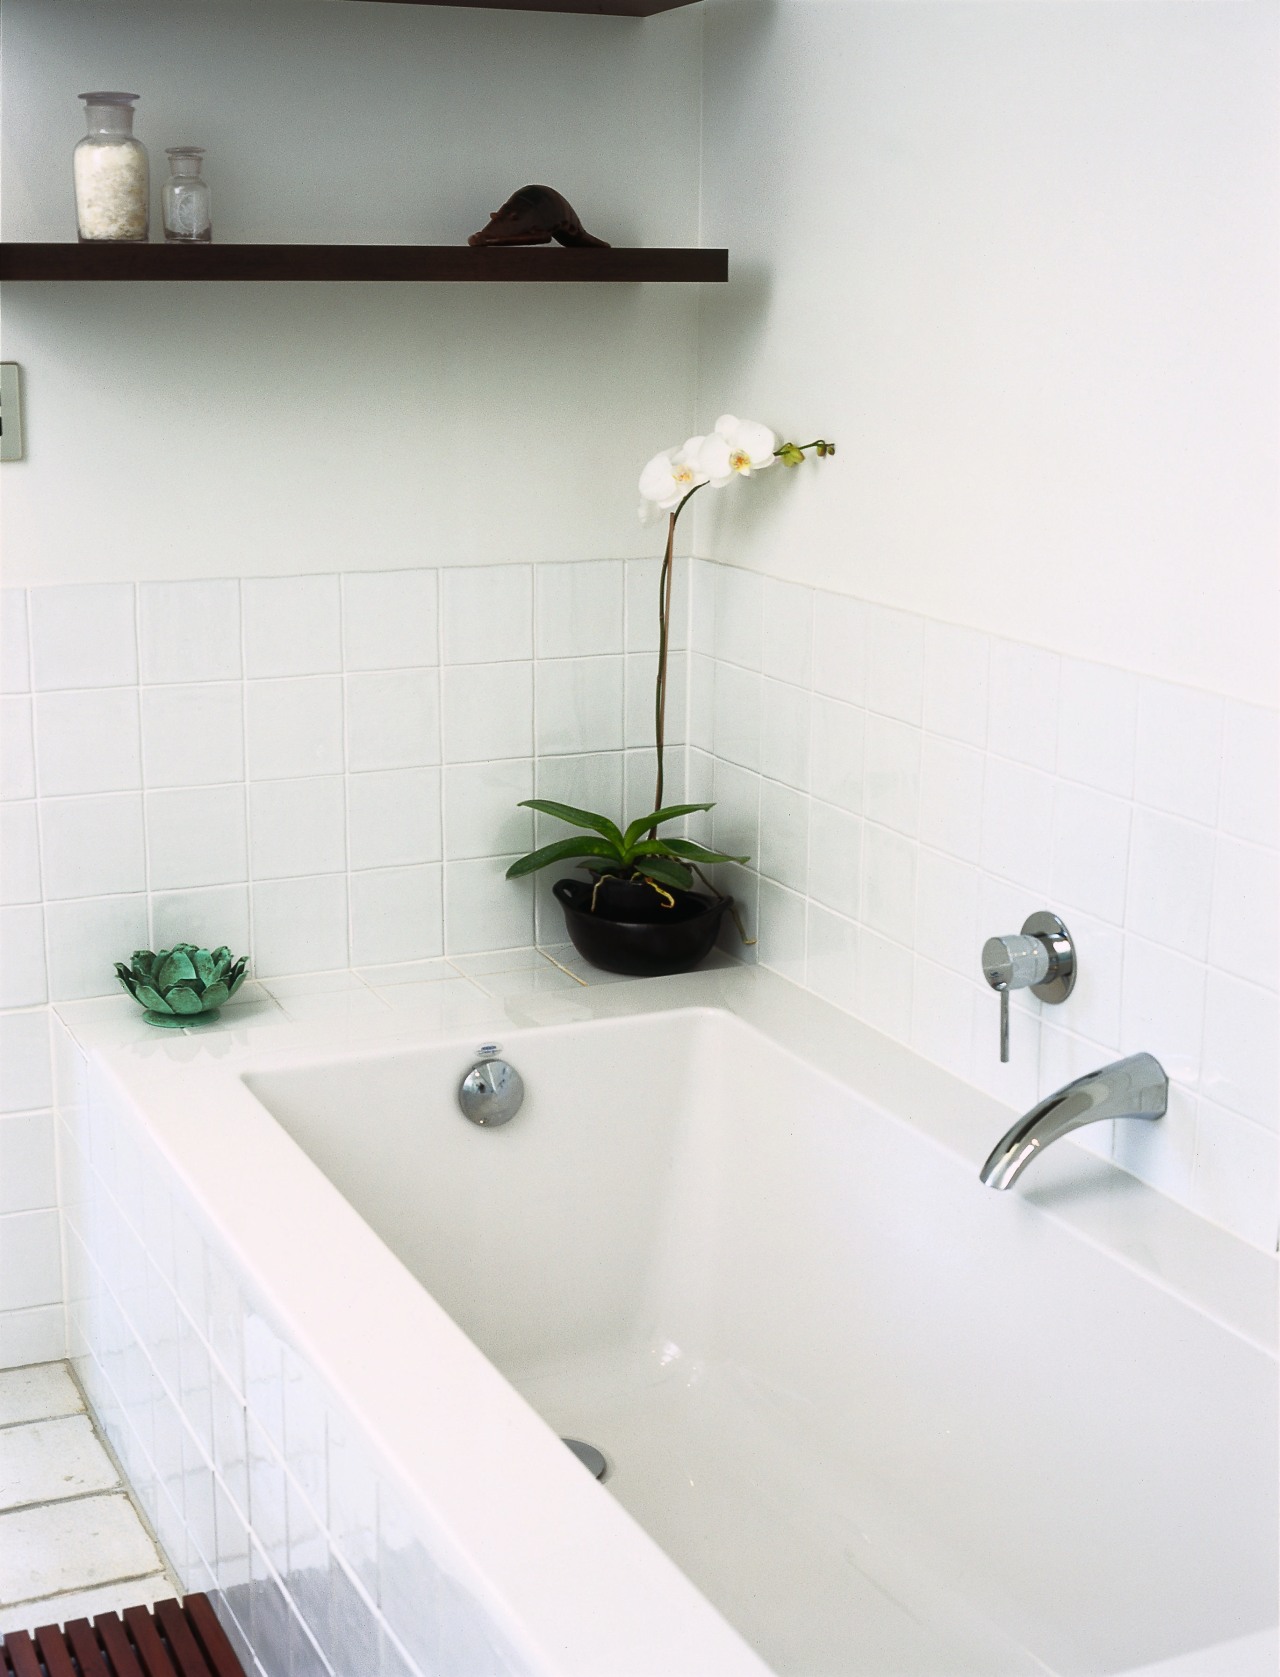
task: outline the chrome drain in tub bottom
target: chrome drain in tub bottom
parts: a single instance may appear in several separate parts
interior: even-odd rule
[[[594,1476],[598,1480],[603,1479],[607,1465],[604,1455],[591,1444],[575,1439],[566,1437],[561,1440]]]

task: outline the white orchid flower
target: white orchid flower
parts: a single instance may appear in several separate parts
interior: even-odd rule
[[[740,420],[732,415],[722,415],[716,422],[714,431],[703,440],[698,463],[707,480],[714,487],[722,487],[736,475],[748,476],[773,464],[778,440],[772,430],[757,422]]]
[[[686,495],[707,482],[707,476],[700,468],[698,462],[706,437],[690,437],[681,447],[665,450],[653,457],[642,470],[639,481],[639,490],[644,502],[664,511],[674,508]]]

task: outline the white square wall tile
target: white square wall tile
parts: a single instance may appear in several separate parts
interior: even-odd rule
[[[408,570],[370,573],[348,572],[342,577],[342,602],[344,661],[347,670],[372,670],[432,666],[438,662],[438,576],[434,570]]]
[[[986,745],[989,683],[990,645],[987,635],[956,625],[925,622],[922,724],[931,732],[979,748]]]
[[[1280,920],[1277,892],[1280,861],[1274,849],[1245,843],[1221,833],[1216,836],[1216,854],[1208,956],[1210,965],[1275,990],[1280,982],[1276,937],[1269,935]]]
[[[180,940],[211,949],[226,945],[237,955],[248,953],[250,946],[249,915],[249,893],[247,885],[237,884],[180,891],[153,893],[151,900],[152,924],[151,935],[155,949],[170,948]]]
[[[861,921],[867,926],[907,948],[911,947],[915,934],[916,846],[895,832],[868,822],[863,831],[862,864]]]
[[[717,756],[749,769],[758,770],[760,763],[761,710],[763,679],[758,673],[719,660],[715,667],[713,705],[712,746]]]
[[[539,658],[559,658],[617,653],[624,651],[624,566],[619,560],[539,564],[535,578],[535,655]]]
[[[0,1113],[20,1112],[47,1108],[52,1102],[52,1093],[48,1014],[43,1008],[31,1011],[0,1014]]]
[[[505,869],[516,856],[477,860],[452,861],[445,872],[445,953],[452,954],[521,947],[534,942],[533,905],[533,884],[529,878],[511,882],[505,878]]]
[[[874,1028],[902,1042],[910,1040],[915,960],[911,951],[865,927],[860,932],[858,960],[858,1015]]]
[[[533,750],[533,664],[515,662],[452,667],[442,671],[442,752],[445,763],[477,762],[528,756]]]
[[[614,815],[621,815],[624,797],[623,757],[620,752],[544,757],[534,765],[538,797]],[[577,836],[579,830],[570,828],[555,818],[538,813],[535,819],[535,842],[540,844],[564,837]],[[665,755],[666,784],[669,789],[678,783],[672,777],[678,773],[679,752]],[[635,814],[648,814],[652,808],[654,778],[648,777],[643,805]],[[678,798],[668,798],[664,792],[664,801],[685,801]]]
[[[355,674],[346,677],[347,755],[349,768],[352,772],[430,766],[440,762],[440,713],[438,676],[435,670]]]
[[[965,861],[976,862],[980,855],[985,761],[983,753],[968,746],[925,733],[921,746],[918,836],[922,843]]]
[[[159,791],[146,794],[146,810],[150,879],[152,889],[168,890],[236,883],[248,878],[246,835],[245,788],[237,784],[217,787]]]
[[[776,882],[802,893],[806,888],[809,835],[809,800],[807,796],[777,782],[761,780],[759,870]]]
[[[441,869],[438,864],[355,873],[350,878],[352,963],[408,962],[441,954],[443,946],[442,930]]]
[[[917,856],[916,906],[914,948],[924,958],[974,980],[980,972],[980,954],[983,937],[978,920],[979,875],[975,867],[922,847]]]
[[[991,643],[988,749],[995,754],[1032,767],[1052,771],[1056,764],[1060,669],[1061,660],[1058,655],[1030,645],[998,639]]]
[[[807,908],[807,936],[806,985],[824,999],[848,1012],[856,1012],[858,1004],[858,975],[859,929],[851,920],[827,910],[811,900]]]
[[[1210,825],[1214,823],[1222,761],[1224,701],[1219,697],[1174,684],[1145,678],[1140,681],[1134,791],[1139,803]]]
[[[342,669],[339,577],[335,575],[321,576],[249,578],[242,583],[245,673],[250,678],[322,675]]]
[[[914,836],[918,830],[920,802],[922,736],[920,730],[869,711],[866,718],[862,813],[869,819],[893,828],[900,833]]]
[[[1209,828],[1140,807],[1134,810],[1126,927],[1142,936],[1203,961],[1207,953],[1214,867],[1214,834]]]
[[[806,954],[806,902],[803,896],[785,889],[766,879],[761,879],[758,914],[758,959],[760,963],[799,984],[803,984]]]
[[[252,886],[253,937],[252,966],[260,976],[326,970],[349,965],[347,880],[343,874],[260,882]]]
[[[44,938],[44,912],[40,905],[0,908],[0,1008],[19,1008],[39,1005],[47,1001],[47,985]]]
[[[809,809],[807,883],[808,895],[830,909],[854,919],[858,918],[861,907],[861,886],[864,872],[862,846],[863,842],[863,824],[860,818],[829,804],[814,799]],[[804,877],[800,875],[800,888],[804,888]],[[766,841],[762,830],[762,849]]]
[[[446,665],[529,660],[533,654],[533,571],[530,565],[450,567],[440,572],[443,658]]]
[[[101,796],[45,800],[41,812],[42,868],[48,898],[90,897],[144,890],[146,883],[144,854],[142,797],[138,794],[105,794]]]
[[[559,754],[621,750],[624,744],[623,691],[624,661],[620,656],[548,660],[534,664],[536,748],[539,754]]]
[[[27,600],[25,590],[6,588],[0,590],[0,693],[22,693],[30,690],[30,671]]]
[[[762,686],[760,768],[766,776],[806,792],[810,786],[811,696],[809,690],[765,677]]]
[[[1058,774],[1122,798],[1132,795],[1137,732],[1138,678],[1129,671],[1067,657],[1061,663],[1058,741]]]
[[[246,731],[249,775],[257,780],[342,772],[344,766],[343,719],[343,683],[339,676],[253,681],[246,685]]]
[[[31,589],[28,594],[33,660],[33,684],[37,691],[130,685],[138,680],[135,621],[135,592],[132,584],[83,584]]]
[[[1046,888],[1050,872],[1052,845],[1055,780],[1048,776],[1001,758],[988,757],[985,777],[981,861],[985,869],[1003,879],[1040,892]]]
[[[0,696],[0,799],[26,799],[34,797],[36,792],[35,764],[31,699],[26,696]]]
[[[1211,1099],[1274,1131],[1280,1128],[1278,1086],[1277,1027],[1280,1022],[1280,1001],[1275,994],[1216,971],[1208,972],[1201,1088]]]
[[[655,737],[655,709],[656,659],[646,655],[628,655],[624,660],[624,678],[625,740],[628,748],[641,749],[651,745]],[[669,659],[665,716],[665,739],[668,746],[686,742],[688,714],[687,691],[688,661],[683,654],[675,654]]]
[[[0,1216],[0,1310],[18,1310],[56,1303],[63,1296],[58,1212],[50,1209]],[[16,1560],[20,1550],[7,1548],[7,1554]],[[12,1590],[12,1573],[7,1572],[6,1585]]]
[[[517,807],[521,802],[534,796],[533,764],[528,758],[447,767],[443,772],[444,850],[449,860],[518,853],[532,849],[534,841],[534,812]]]
[[[1278,719],[1276,711],[1230,701],[1226,706],[1219,824],[1231,835],[1274,847],[1280,840],[1277,818],[1277,802],[1280,795],[1280,767],[1277,737]]]
[[[1268,1253],[1274,1252],[1280,1217],[1280,1183],[1277,1178],[1278,1158],[1274,1134],[1203,1098],[1199,1102],[1194,1172],[1191,1201],[1195,1209]]]
[[[240,583],[235,579],[219,580],[144,583],[139,586],[141,678],[144,683],[192,683],[235,679],[241,676]]]
[[[1069,998],[1053,1009],[1053,1019],[1091,1043],[1116,1050],[1120,1042],[1124,936],[1119,927],[1106,924],[1073,907],[1065,917],[1068,929],[1081,955],[1075,985]]]
[[[1206,970],[1202,965],[1159,945],[1125,934],[1120,1049],[1125,1054],[1147,1051],[1157,1056],[1170,1078],[1191,1085],[1199,1078],[1205,1021]]]
[[[766,676],[807,689],[812,680],[813,662],[812,652],[814,591],[809,588],[765,577],[764,582],[762,668]]]
[[[441,856],[441,771],[437,767],[352,774],[347,779],[349,865],[354,869],[408,865],[439,861]]]
[[[867,643],[866,610],[862,602],[820,590],[814,594],[813,610],[812,680],[815,693],[860,706],[865,700],[867,672]]]
[[[753,671],[761,669],[763,617],[763,579],[760,575],[722,564],[715,570],[715,624],[712,648],[716,658]]]
[[[239,682],[143,688],[141,695],[142,757],[145,784],[150,788],[227,783],[244,779],[244,690]]]
[[[346,865],[346,804],[344,779],[340,775],[253,783],[250,789],[250,867],[254,879],[292,877],[341,871]]]
[[[121,993],[114,969],[114,961],[127,962],[133,951],[149,945],[147,898],[140,894],[48,903],[45,910],[50,994],[54,1002]]]
[[[867,661],[866,702],[868,710],[918,727],[922,721],[924,654],[924,621],[915,615],[879,606],[868,606],[866,614],[866,657]]]
[[[0,804],[0,903],[9,904],[38,902],[41,898],[38,827],[35,802]]]
[[[41,797],[135,790],[142,784],[138,699],[136,688],[117,688],[108,690],[64,691],[40,694],[35,701],[35,731],[38,784]]]
[[[1185,1204],[1193,1201],[1193,1182],[1197,1124],[1196,1098],[1191,1091],[1175,1082],[1170,1084],[1168,1108],[1163,1117],[1156,1121],[1118,1120],[1113,1125],[1111,1156],[1118,1165],[1152,1186]]]
[[[812,701],[809,787],[812,795],[852,813],[862,810],[865,754],[865,714],[859,707],[815,695]]]
[[[1051,889],[1055,903],[1072,905],[1116,926],[1124,924],[1132,807],[1128,802],[1074,783],[1059,781],[1055,796]]]

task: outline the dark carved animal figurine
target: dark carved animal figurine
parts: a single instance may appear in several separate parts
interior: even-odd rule
[[[471,246],[508,246],[545,244],[554,239],[563,246],[575,248],[587,247],[610,248],[608,243],[586,232],[573,208],[561,194],[544,185],[528,185],[515,192],[499,210],[492,213],[487,226],[471,236],[467,243]]]

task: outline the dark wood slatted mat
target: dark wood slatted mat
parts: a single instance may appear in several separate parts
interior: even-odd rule
[[[143,1607],[126,1608],[122,1617],[112,1613],[71,1621],[63,1629],[50,1625],[0,1638],[0,1677],[246,1677],[241,1666],[205,1595],[199,1594],[158,1603],[152,1612]]]

